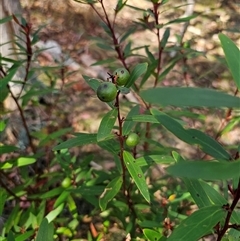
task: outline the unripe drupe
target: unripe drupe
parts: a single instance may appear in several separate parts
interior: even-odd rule
[[[116,98],[117,94],[117,89],[115,85],[113,83],[109,82],[105,82],[100,84],[97,90],[97,95],[100,100],[104,102],[110,102],[114,100]]]
[[[114,75],[116,79],[116,84],[120,86],[124,86],[127,82],[130,76],[130,75],[127,69],[123,68],[118,68],[118,69],[114,71]]]
[[[132,133],[130,134],[129,134],[126,140],[126,145],[130,147],[135,147],[139,142],[139,137],[136,133]]]

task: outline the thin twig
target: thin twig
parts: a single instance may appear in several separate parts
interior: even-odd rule
[[[23,125],[25,129],[29,142],[29,144],[31,148],[33,153],[36,153],[36,150],[31,137],[25,116],[21,107],[17,99],[13,93],[9,84],[7,84],[7,87],[9,92],[15,103],[16,104],[18,109],[20,113],[21,119],[23,123]],[[3,76],[7,76],[7,73],[2,69],[4,68],[0,67],[0,71],[5,75]]]
[[[217,241],[223,240],[222,239],[226,232],[229,228],[230,227],[229,223],[231,218],[231,216],[240,198],[240,178],[239,181],[237,189],[235,192],[233,201],[231,205],[227,210],[228,211],[224,224],[223,228],[220,231],[218,235]]]

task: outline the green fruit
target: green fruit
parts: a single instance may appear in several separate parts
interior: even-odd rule
[[[136,133],[132,133],[130,134],[129,134],[126,140],[126,145],[130,147],[135,147],[139,142],[139,137]]]
[[[68,188],[71,184],[71,179],[68,177],[67,177],[62,181],[61,186],[64,188]]]
[[[127,82],[130,76],[130,75],[127,69],[123,68],[117,68],[119,69],[115,70],[114,74],[116,77],[116,81],[117,85],[122,86],[124,86]]]
[[[97,95],[100,100],[104,102],[110,102],[114,100],[116,98],[117,94],[117,89],[115,85],[113,83],[109,82],[105,82],[100,84],[97,90]]]

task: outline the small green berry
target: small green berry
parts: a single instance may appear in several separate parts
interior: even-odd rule
[[[136,133],[132,133],[130,134],[129,134],[126,140],[126,145],[130,147],[135,147],[139,142],[139,137]]]
[[[97,90],[97,95],[100,100],[104,102],[110,102],[114,100],[116,98],[117,94],[117,89],[115,85],[113,83],[109,82],[105,82],[100,84]]]
[[[68,177],[67,177],[62,181],[61,186],[64,188],[68,188],[71,184],[71,179]]]
[[[114,71],[114,75],[116,76],[116,81],[117,85],[122,86],[124,86],[127,82],[130,76],[130,75],[127,69],[123,68],[118,68],[118,69]]]

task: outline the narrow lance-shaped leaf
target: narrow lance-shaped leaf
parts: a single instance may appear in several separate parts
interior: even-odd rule
[[[164,48],[165,48],[166,45],[169,37],[170,35],[170,28],[169,27],[167,28],[166,29],[161,40],[161,47]]]
[[[132,72],[130,73],[130,77],[126,85],[127,88],[131,87],[136,80],[143,74],[145,73],[147,69],[147,65],[149,64],[145,63],[141,63],[137,65],[136,65]]]
[[[167,240],[168,241],[177,241],[175,240],[182,241],[191,240],[193,241],[198,240],[203,236],[209,233],[213,228],[220,220],[224,218],[225,214],[225,213],[224,209],[220,206],[208,206],[210,207],[205,207],[197,211],[196,211],[191,215],[180,223],[179,225],[173,232]]]
[[[123,159],[128,171],[133,179],[140,192],[147,202],[150,202],[150,199],[148,187],[143,173],[141,168],[137,165],[136,161],[130,153],[126,151],[124,151],[123,154]]]
[[[224,162],[194,161],[184,161],[171,166],[167,168],[167,172],[172,175],[180,177],[184,177],[196,179],[217,180],[225,180],[234,178],[240,176],[240,161]]]
[[[47,218],[44,218],[40,225],[39,229],[37,234],[36,241],[44,241],[49,240],[47,241],[52,241],[54,240],[53,236],[54,232],[54,228],[53,223],[48,223],[48,222]]]
[[[10,16],[0,19],[0,24],[2,24],[8,22],[12,20],[12,16]]]
[[[16,160],[10,160],[0,164],[0,169],[7,169],[15,167],[19,167],[28,165],[32,164],[36,162],[36,159],[35,158],[27,157],[21,157]]]
[[[0,188],[0,214],[1,216],[4,208],[5,202],[7,198],[7,194],[5,190],[5,189]]]
[[[228,64],[229,68],[238,89],[240,89],[240,51],[238,47],[234,44],[234,42],[225,35],[221,33],[219,34],[219,38],[221,42],[222,47],[224,51],[226,60]]]
[[[224,107],[235,108],[239,108],[240,98],[235,96],[228,95],[227,93],[222,92],[211,89],[202,88],[186,87],[160,87],[162,88],[157,88],[145,90],[140,93],[140,95],[145,101],[163,106],[171,105],[179,107],[193,106],[196,107],[214,107],[219,108]]]
[[[166,25],[168,25],[174,23],[188,22],[189,21],[192,19],[196,18],[197,16],[197,14],[194,14],[189,16],[181,18],[180,18],[173,20],[172,20],[165,24]]]
[[[155,123],[159,123],[159,121],[152,115],[135,115],[131,117],[131,121],[132,120],[136,122],[144,122]]]
[[[183,128],[181,124],[177,121],[171,117],[162,112],[159,111],[155,109],[152,109],[151,112],[158,121],[167,129],[180,139],[189,144],[195,144],[200,145],[200,148],[206,153],[216,158],[217,159],[223,160],[227,160],[228,161],[231,157],[227,151],[216,141],[212,138],[204,133],[200,131],[192,129],[187,129]]]
[[[4,146],[0,146],[0,154],[9,153],[19,150],[19,148],[15,146],[9,145],[2,145]]]
[[[199,144],[201,148],[204,152],[209,154],[217,159],[224,160],[229,160],[231,159],[231,155],[215,140],[209,136],[202,132],[198,130],[194,129],[190,129],[186,131],[193,136],[195,144]]]
[[[12,79],[16,73],[18,69],[15,65],[15,67],[13,66],[9,71],[5,77],[1,78],[0,85],[0,89],[4,88]]]
[[[46,219],[47,219],[49,223],[53,221],[62,211],[64,207],[64,203],[61,204],[55,209],[51,211],[51,212],[47,214]]]
[[[98,87],[101,83],[103,81],[93,78],[83,75],[83,77],[87,84],[95,91],[96,91]]]
[[[15,241],[14,235],[12,231],[10,231],[7,236],[7,241]]]
[[[97,135],[97,141],[99,142],[104,140],[109,137],[116,121],[117,116],[117,112],[118,113],[116,108],[114,108],[106,114],[105,115],[102,120],[99,127]]]
[[[149,155],[147,156],[143,156],[136,159],[136,162],[138,166],[151,166],[151,165],[159,163],[164,164],[168,164],[174,162],[174,160],[171,156],[163,155]]]
[[[185,178],[183,179],[187,189],[190,193],[193,199],[199,208],[201,208],[213,205],[213,203],[209,197],[206,192],[203,188],[199,180]]]
[[[139,114],[139,105],[137,105],[133,107],[129,112],[124,122],[123,127],[123,135],[128,135],[132,129],[135,124],[131,119],[132,116]]]
[[[110,202],[116,195],[119,191],[122,185],[122,177],[120,176],[118,177],[117,177],[110,182],[104,190],[102,194],[100,196],[99,201],[99,205],[102,211],[106,209],[108,202]]]
[[[157,119],[160,124],[161,124],[167,129],[180,139],[187,143],[192,144],[194,144],[194,141],[192,137],[187,131],[188,130],[184,129],[182,125],[174,119],[164,113],[159,111],[155,109],[151,109],[151,112],[154,117],[155,118]]]
[[[61,143],[53,148],[53,151],[61,150],[62,149],[71,148],[77,146],[82,146],[84,145],[97,143],[97,134],[79,133],[78,132],[77,137],[73,138]]]

